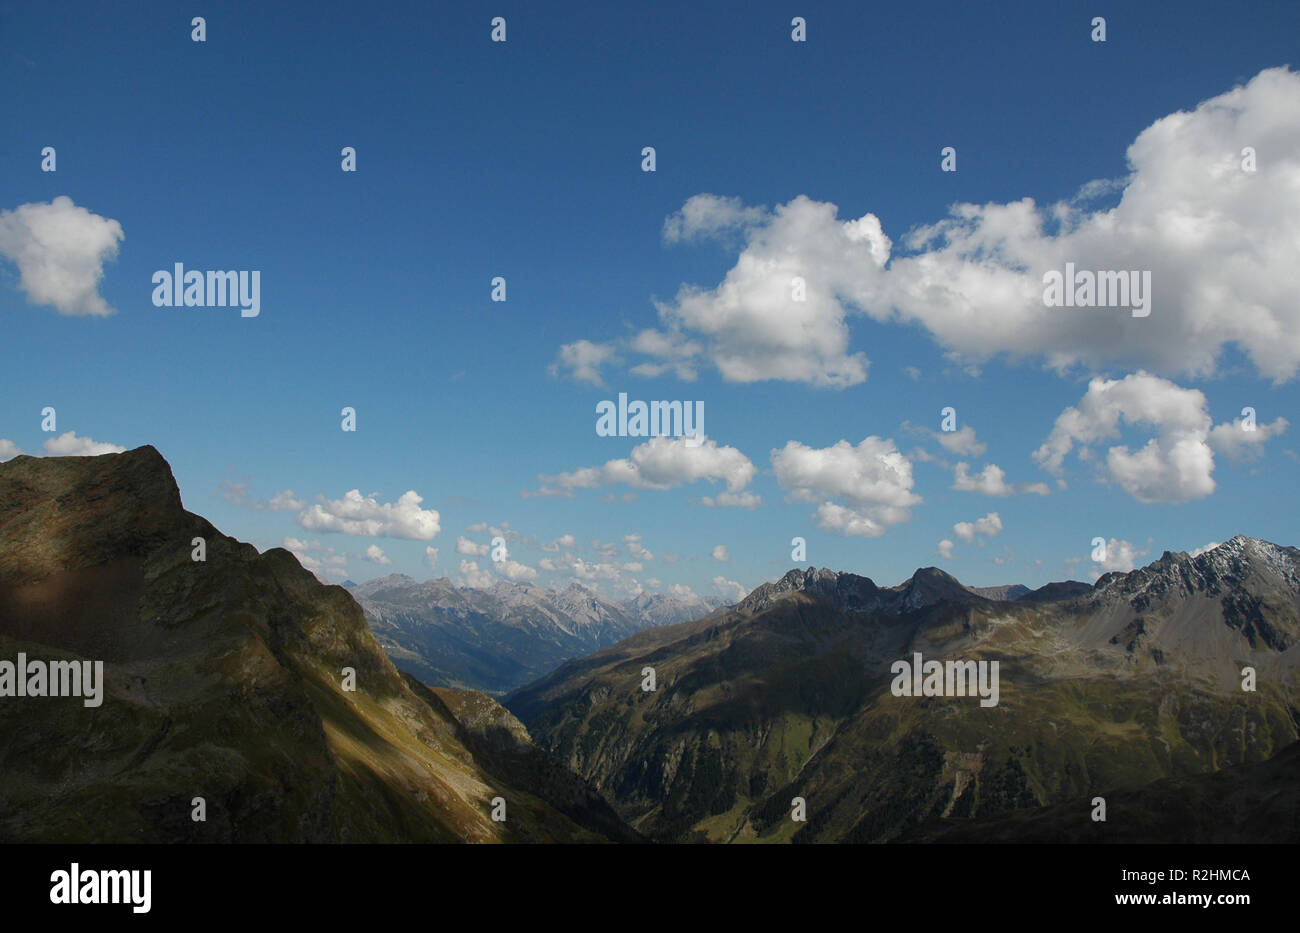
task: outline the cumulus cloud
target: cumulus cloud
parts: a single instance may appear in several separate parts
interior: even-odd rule
[[[105,442],[99,442],[87,437],[78,437],[74,431],[69,431],[57,437],[46,440],[43,446],[46,456],[95,456],[113,453],[121,453],[125,451],[125,447]]]
[[[707,507],[716,507],[720,508],[735,507],[752,510],[761,505],[763,501],[760,495],[747,491],[736,493],[724,491],[715,496],[705,496],[700,499],[700,504]]]
[[[461,585],[477,589],[487,588],[493,585],[495,579],[491,573],[479,568],[477,562],[462,559],[459,564],[460,580]]]
[[[957,522],[952,529],[955,536],[964,541],[969,542],[973,541],[977,535],[988,537],[993,537],[999,534],[1004,528],[998,512],[991,512],[973,522]]]
[[[987,446],[977,440],[975,430],[967,424],[958,430],[950,432],[931,432],[938,442],[946,449],[955,454],[973,457],[979,457],[985,453]]]
[[[15,443],[7,439],[0,438],[0,462],[4,462],[22,454],[24,452]]]
[[[424,500],[413,490],[406,491],[395,503],[382,503],[372,496],[363,496],[357,488],[347,492],[341,500],[331,500],[318,495],[318,502],[300,514],[297,520],[304,528],[352,535],[377,537],[382,536],[415,540],[433,540],[440,531],[440,517],[438,511],[420,509],[420,503]]]
[[[710,289],[684,283],[673,301],[658,303],[659,332],[679,346],[695,343],[727,381],[790,380],[837,388],[864,381],[868,360],[850,348],[847,319],[858,312],[882,323],[922,326],[949,353],[973,365],[996,356],[1040,359],[1052,368],[1130,366],[1168,375],[1210,375],[1225,347],[1237,345],[1261,375],[1278,383],[1295,378],[1300,366],[1300,264],[1294,261],[1300,221],[1293,194],[1300,189],[1300,74],[1281,66],[1262,71],[1245,84],[1151,123],[1128,146],[1124,178],[1086,181],[1072,199],[1041,206],[1029,197],[1007,203],[956,203],[947,217],[911,231],[896,250],[874,214],[842,221],[836,205],[800,196],[771,210],[708,194],[696,195],[665,223],[666,240],[740,237],[739,254],[722,281]],[[1135,317],[1126,310],[1046,307],[1043,275],[1064,270],[1067,262],[1079,270],[1150,272],[1152,291],[1149,317]],[[1257,171],[1242,171],[1242,145],[1257,149]],[[806,301],[794,301],[791,282],[797,276],[806,280]]]
[[[301,511],[307,507],[307,503],[303,500],[296,497],[292,490],[284,490],[272,497],[267,504],[270,509],[276,511]]]
[[[738,493],[746,486],[757,472],[752,462],[736,448],[720,445],[708,438],[698,445],[692,438],[660,436],[634,447],[628,458],[612,460],[601,466],[585,468],[553,476],[540,475],[541,495],[572,495],[574,489],[623,484],[642,489],[666,490],[701,480],[723,481],[729,492]]]
[[[1259,423],[1248,429],[1244,421],[1226,422],[1211,429],[1208,440],[1211,446],[1218,452],[1223,454],[1233,461],[1250,461],[1256,459],[1262,454],[1263,446],[1266,441],[1283,433],[1289,425],[1288,419],[1279,416],[1271,424]]]
[[[49,203],[28,203],[11,210],[0,211],[0,253],[15,263],[20,271],[20,285],[31,304],[52,306],[61,314],[75,316],[106,316],[115,312],[98,293],[105,262],[115,258],[124,234],[118,221],[96,215],[65,196],[58,196]]]
[[[706,194],[693,197],[667,223],[665,229],[688,231],[694,236],[716,236],[720,231],[742,228],[745,244],[736,264],[714,289],[683,284],[672,302],[656,302],[663,337],[674,347],[697,346],[727,381],[745,383],[766,380],[786,380],[839,389],[866,381],[869,362],[864,354],[849,351],[849,331],[841,296],[853,288],[856,275],[876,275],[889,256],[890,244],[874,214],[843,223],[835,218],[836,207],[801,196],[772,210],[740,207],[735,201]],[[641,346],[632,349],[656,357],[654,350]]]
[[[999,497],[1010,496],[1015,492],[1014,488],[1005,482],[1005,471],[995,464],[988,464],[980,473],[973,476],[969,474],[970,465],[965,462],[960,462],[955,465],[953,490],[975,492],[990,496]]]
[[[1192,557],[1197,557],[1214,549],[1220,546],[1221,542],[1213,541],[1192,551],[1190,555]]]
[[[1300,189],[1300,74],[1278,67],[1263,71],[1246,85],[1158,120],[1141,132],[1127,151],[1129,173],[1115,188],[1121,193],[1115,207],[1097,207],[1087,202],[1104,186],[1081,192],[1082,198],[1041,208],[1028,198],[1008,204],[956,204],[949,218],[916,231],[904,244],[916,254],[896,259],[867,303],[873,317],[893,306],[900,320],[921,323],[943,347],[978,360],[998,354],[1041,356],[1051,366],[1124,364],[1175,374],[1209,375],[1225,345],[1237,343],[1264,376],[1280,382],[1294,377],[1300,364],[1300,268],[1293,261],[1300,220],[1290,201],[1277,193]],[[1136,318],[1126,311],[1044,307],[1042,275],[1051,270],[1063,271],[1068,261],[1085,270],[1150,270],[1153,294],[1150,316]],[[1275,155],[1249,174],[1240,169],[1242,141]]]
[[[578,545],[575,536],[571,534],[565,534],[548,543],[540,545],[541,551],[553,553],[560,551],[562,548],[573,549]]]
[[[686,338],[679,333],[666,333],[648,329],[639,333],[627,346],[630,351],[651,357],[654,361],[637,364],[630,369],[631,374],[647,378],[655,378],[671,370],[679,379],[689,382],[696,380],[698,373],[696,362],[703,352],[702,345]]]
[[[580,340],[561,346],[557,359],[549,366],[549,371],[552,376],[567,375],[574,380],[600,386],[605,385],[601,372],[601,367],[615,359],[616,355],[612,345],[595,343],[585,339]]]
[[[365,552],[366,559],[373,563],[380,565],[391,565],[392,561],[384,552],[381,548],[376,545],[370,545]]]
[[[432,570],[436,568],[438,560],[439,549],[431,546],[426,546],[425,551],[425,560],[428,567]]]
[[[1282,417],[1249,433],[1233,422],[1214,427],[1203,392],[1184,388],[1164,379],[1141,371],[1119,380],[1093,378],[1082,400],[1059,415],[1050,435],[1032,456],[1048,471],[1060,474],[1066,457],[1078,447],[1079,459],[1092,459],[1089,445],[1120,438],[1121,425],[1146,426],[1156,432],[1136,453],[1126,445],[1109,446],[1102,466],[1106,476],[1140,502],[1183,502],[1207,496],[1216,488],[1214,447],[1238,459],[1258,450],[1267,439],[1281,433],[1288,424]]]
[[[813,448],[796,441],[789,441],[785,447],[771,451],[771,460],[778,483],[790,491],[786,501],[820,503],[812,518],[821,529],[851,536],[876,537],[883,535],[887,527],[910,519],[910,507],[923,500],[913,493],[912,463],[896,448],[893,440],[870,435],[856,446],[843,439],[828,448]]]
[[[491,548],[486,544],[478,544],[470,539],[463,536],[458,536],[456,544],[456,553],[469,556],[487,556]]]
[[[744,586],[737,581],[729,580],[720,575],[712,578],[711,582],[716,593],[732,602],[736,602],[743,598],[748,592]]]
[[[741,199],[702,194],[690,198],[680,210],[667,218],[663,230],[663,238],[668,244],[691,240],[703,237],[716,238],[723,234],[742,231],[760,225],[767,220],[767,210],[763,207],[746,207]]]
[[[936,554],[941,557],[947,559],[951,559],[954,557],[953,550],[955,546],[954,542],[949,539],[943,539],[938,544]]]
[[[712,549],[712,556],[715,561],[724,562],[729,561],[730,557],[729,553],[725,545],[719,544]]]
[[[537,570],[512,559],[507,559],[502,561],[493,561],[492,565],[499,574],[514,582],[535,580],[538,576]]]
[[[1136,551],[1135,547],[1130,541],[1111,538],[1107,543],[1101,560],[1092,559],[1093,568],[1092,579],[1096,579],[1105,573],[1113,571],[1126,572],[1132,571],[1135,567],[1137,558],[1147,551]]]

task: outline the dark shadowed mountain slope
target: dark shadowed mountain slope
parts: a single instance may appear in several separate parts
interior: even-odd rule
[[[1147,568],[1101,578],[1095,586],[1061,588],[1063,599],[988,601],[939,571],[922,570],[900,586],[881,588],[863,576],[799,569],[707,619],[645,631],[588,658],[572,661],[505,700],[538,741],[602,790],[627,821],[654,839],[732,841],[884,841],[901,837],[919,822],[936,817],[972,818],[1043,807],[1104,791],[1134,791],[1165,778],[1182,780],[1237,764],[1263,762],[1297,739],[1300,702],[1299,552],[1241,536],[1197,557],[1168,554]],[[895,696],[890,665],[917,653],[930,660],[999,662],[997,705],[982,706],[977,696]],[[807,822],[791,820],[791,800],[806,800]],[[645,668],[654,668],[657,690],[642,691]],[[1244,667],[1255,671],[1257,690],[1243,691]]]
[[[1300,743],[1292,743],[1268,761],[1230,766],[1216,772],[1158,781],[1134,790],[1105,793],[1106,820],[1093,821],[1094,798],[1086,797],[1047,807],[1017,810],[978,819],[931,819],[905,834],[900,842],[985,843],[1146,843],[1215,844],[1300,843]]]
[[[487,698],[476,698],[473,722],[459,719],[455,693],[436,703],[403,680],[373,637],[356,602],[340,587],[322,585],[284,549],[259,553],[184,509],[171,470],[156,450],[146,446],[117,456],[18,459],[0,465],[0,658],[103,660],[106,683],[101,707],[87,709],[79,697],[0,697],[0,840],[53,842],[522,841],[593,841],[626,834],[592,800],[579,807],[588,789],[530,753],[526,733],[514,731],[510,753],[483,752],[476,723],[495,714]],[[507,821],[491,820],[491,801],[499,796],[507,802]],[[206,822],[191,819],[196,796],[206,803]],[[207,560],[193,560],[196,537],[204,540]],[[355,671],[355,690],[344,689],[344,669]]]

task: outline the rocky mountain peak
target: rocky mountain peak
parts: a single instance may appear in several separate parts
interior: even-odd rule
[[[168,464],[154,446],[144,446],[127,452],[90,457],[14,457],[0,469],[0,576],[16,582],[38,579],[50,573],[93,566],[118,557],[144,555],[175,536],[178,528],[188,523],[176,481]]]

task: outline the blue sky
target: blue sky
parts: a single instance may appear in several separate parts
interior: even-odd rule
[[[187,507],[263,549],[286,542],[329,580],[405,572],[419,578],[581,580],[611,595],[678,585],[730,596],[790,569],[792,537],[806,538],[808,562],[895,582],[932,563],[973,585],[1083,578],[1244,533],[1294,545],[1300,242],[1295,47],[1300,11],[1294,4],[1149,4],[1106,10],[1091,4],[934,4],[885,12],[862,4],[513,5],[321,4],[10,4],[0,9],[4,142],[0,147],[1,451],[77,452],[85,439],[126,448],[152,443],[170,460]],[[708,449],[672,444],[630,485],[621,466],[647,438],[596,436],[595,405],[623,391],[634,399],[702,400]],[[1026,285],[1069,258],[1092,268],[1153,270],[1153,314],[1026,306]],[[262,311],[153,306],[151,275],[178,262],[196,270],[259,270]],[[74,278],[88,260],[103,272],[91,289],[114,314],[88,313],[86,296],[37,301],[24,275]],[[792,268],[807,269],[812,302],[773,310],[768,299]],[[976,439],[949,451],[936,435],[946,405]],[[907,239],[963,203],[979,206],[927,244]],[[494,528],[510,530],[508,565],[481,554]],[[988,480],[979,490],[955,489],[957,463]],[[754,508],[713,506],[728,481]],[[1230,172],[1245,145],[1259,150],[1255,173]],[[1244,406],[1254,407],[1262,431],[1233,434]],[[97,217],[117,222],[123,235],[106,251]],[[490,42],[492,16],[507,18],[507,42]],[[645,331],[679,350],[645,354]],[[940,171],[942,147],[956,147],[957,172]],[[341,147],[356,147],[357,172],[341,171]],[[807,20],[807,42],[791,42],[791,17]],[[507,279],[507,301],[490,301],[492,277]],[[656,172],[641,171],[641,147],[656,148]],[[1095,15],[1107,16],[1105,43],[1090,40]],[[357,431],[340,430],[342,407],[356,408]],[[206,17],[206,42],[190,40],[194,15]],[[43,147],[56,148],[57,171],[41,172]],[[57,408],[56,431],[41,431],[43,407]],[[1108,540],[1108,560],[1091,560],[1093,538]],[[600,366],[574,369],[582,353],[598,353]],[[890,241],[878,270],[868,247]],[[1052,210],[1073,204],[1064,228]]]

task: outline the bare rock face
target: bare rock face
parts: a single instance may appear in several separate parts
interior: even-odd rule
[[[104,661],[103,705],[89,709],[78,697],[0,696],[0,840],[56,842],[173,841],[592,841],[602,839],[467,748],[464,728],[445,704],[428,702],[399,674],[372,636],[358,603],[341,587],[323,585],[284,549],[257,552],[184,509],[172,471],[156,449],[144,447],[121,454],[62,458],[18,457],[0,466],[0,658],[81,659]],[[490,800],[507,800],[507,821],[492,821]],[[196,538],[203,539],[206,560],[194,560]]]

